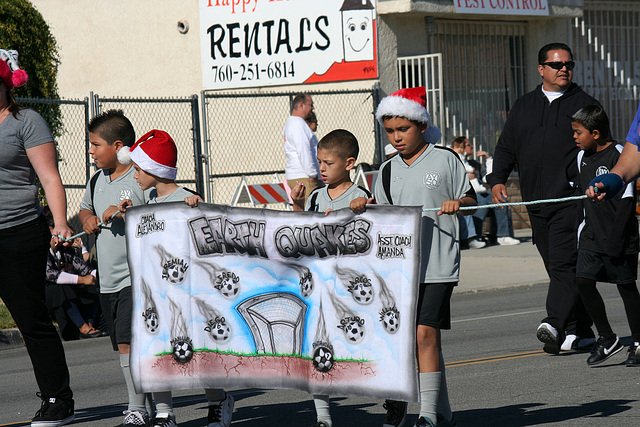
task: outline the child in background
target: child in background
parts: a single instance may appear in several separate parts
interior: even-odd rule
[[[458,213],[460,207],[476,205],[475,193],[470,183],[464,166],[455,152],[447,148],[434,145],[441,135],[439,129],[430,125],[430,119],[426,107],[426,90],[422,87],[400,90],[383,99],[377,108],[376,117],[384,127],[390,143],[400,153],[381,165],[374,191],[377,203],[431,208],[441,206],[438,212],[422,212],[420,284],[417,307],[417,346],[419,375],[420,413],[414,427],[433,426],[455,426],[456,422],[449,404],[441,345],[440,329],[450,329],[450,298],[459,278],[460,251]],[[384,403],[387,413],[384,427],[396,427],[402,424],[406,417],[407,403],[388,400]],[[372,203],[374,199],[358,198],[351,203],[352,210],[357,213],[364,212],[366,203]],[[474,210],[465,210],[463,215],[472,215]]]
[[[122,426],[147,426],[149,419],[145,394],[136,393],[129,368],[129,359],[131,335],[132,300],[130,276],[127,259],[124,222],[121,217],[111,218],[117,211],[116,206],[123,200],[128,198],[136,205],[143,204],[148,198],[148,193],[144,193],[134,179],[134,169],[118,160],[118,154],[125,147],[130,147],[135,141],[135,133],[131,122],[126,118],[121,110],[109,110],[93,118],[88,125],[90,144],[89,152],[99,169],[88,182],[78,217],[86,234],[97,234],[96,243],[100,284],[101,302],[114,349],[118,351],[120,356],[120,364],[124,375],[128,393],[128,405]],[[97,226],[101,222],[108,224],[102,227]]]
[[[151,190],[149,204],[158,203],[183,201],[192,206],[196,206],[203,199],[194,192],[175,183],[177,171],[177,147],[168,133],[160,130],[152,130],[140,138],[131,148],[128,159],[124,155],[122,161],[128,163],[133,162],[134,178],[143,192]],[[223,389],[205,389],[205,394],[209,405],[208,422],[208,427],[230,427],[234,403],[234,398]],[[156,416],[151,425],[155,427],[177,427],[176,419],[173,409],[171,391],[165,392],[154,392],[153,397],[156,404]],[[125,213],[127,207],[132,205],[131,200],[124,200],[118,205],[118,210]]]
[[[308,125],[312,131],[312,132],[316,132],[317,131],[318,123],[316,114],[312,111],[311,111],[305,120]]]
[[[629,355],[625,364],[629,366],[640,366],[640,295],[636,284],[638,263],[638,225],[635,216],[635,205],[634,182],[627,184],[625,189],[608,203],[597,206],[590,200],[582,201],[584,217],[578,231],[578,254],[576,270],[576,280],[583,302],[597,329],[599,337],[587,361],[588,366],[592,366],[603,362],[622,350],[623,346],[618,337],[612,330],[608,320],[603,300],[596,286],[596,281],[615,283],[622,298],[631,331],[633,343],[629,348]],[[605,112],[601,107],[593,105],[582,108],[571,117],[575,140],[581,150],[578,155],[579,186],[584,192],[589,186],[590,181],[601,174],[608,173],[618,161],[622,147],[608,138],[609,121]]]
[[[331,132],[323,137],[318,144],[317,155],[321,177],[326,186],[313,190],[306,201],[306,206],[304,199],[305,189],[303,183],[298,183],[292,190],[291,194],[294,204],[293,211],[308,211],[328,213],[333,210],[349,208],[351,201],[359,197],[368,199],[372,196],[368,191],[352,182],[350,178],[350,172],[354,167],[359,151],[358,141],[353,134],[345,130],[339,129]],[[328,395],[313,395],[317,418],[312,427],[333,427],[330,413],[330,401]]]

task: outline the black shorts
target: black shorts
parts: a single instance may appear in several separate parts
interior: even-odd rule
[[[115,293],[103,294],[100,295],[100,300],[105,320],[114,350],[118,351],[118,344],[131,344],[132,314],[133,301],[132,296],[132,288],[129,286]]]
[[[638,254],[628,254],[618,257],[612,257],[589,250],[579,249],[576,268],[576,277],[618,284],[625,284],[635,282],[637,278],[638,258]]]
[[[416,320],[417,325],[423,325],[446,330],[451,329],[450,302],[451,296],[456,282],[450,282],[448,283],[424,283],[420,284]]]

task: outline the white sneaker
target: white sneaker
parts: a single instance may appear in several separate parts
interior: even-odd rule
[[[209,405],[208,422],[208,427],[229,427],[231,423],[233,410],[234,406],[234,400],[233,396],[226,392],[226,398],[218,403],[217,404]]]
[[[486,246],[486,242],[483,241],[478,239],[470,239],[469,242],[469,247],[472,249],[478,249],[483,248]]]
[[[564,351],[575,350],[583,350],[592,348],[596,342],[596,338],[583,338],[578,336],[574,334],[570,334],[566,336],[566,337],[560,349]]]
[[[498,237],[496,242],[500,245],[516,245],[520,244],[520,240],[513,238],[509,236],[504,236],[506,237]]]

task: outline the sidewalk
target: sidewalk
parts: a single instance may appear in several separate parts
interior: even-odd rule
[[[531,229],[515,230],[515,237],[521,240],[520,245],[506,246],[494,245],[485,247],[481,249],[468,249],[461,251],[461,270],[459,286],[453,292],[474,292],[480,290],[494,289],[522,285],[528,285],[548,282],[548,277],[542,260],[536,248],[531,242]]]

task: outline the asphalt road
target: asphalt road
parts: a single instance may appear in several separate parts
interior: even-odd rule
[[[586,365],[587,353],[568,352],[555,356],[544,354],[535,336],[535,330],[542,316],[547,286],[536,285],[497,290],[454,294],[452,301],[453,329],[442,334],[451,402],[460,426],[636,426],[640,425],[640,368],[625,368],[626,349],[598,367],[591,368]],[[121,422],[126,400],[126,392],[116,353],[112,351],[107,337],[65,343],[76,400],[76,420],[72,425],[96,427],[115,426]],[[257,427],[284,426],[310,426],[314,421],[313,405],[307,393],[286,390],[232,389],[232,393],[236,399],[233,426]],[[0,351],[0,426],[26,426],[40,404],[35,394],[37,389],[26,351],[22,347]],[[382,402],[363,398],[335,397],[332,408],[334,426],[381,426],[384,417]],[[173,393],[179,425],[183,427],[205,426],[207,409],[201,389]],[[620,299],[614,285],[600,285],[613,327],[627,346],[630,342],[629,331]],[[417,416],[418,403],[410,403],[409,412]]]

